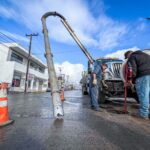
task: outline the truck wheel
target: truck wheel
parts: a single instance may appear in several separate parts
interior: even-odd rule
[[[135,90],[135,92],[130,91],[132,90],[130,89],[128,89],[127,93],[129,94],[127,96],[135,99],[137,103],[139,103],[139,99],[137,94]]]
[[[139,99],[137,93],[135,93],[131,96],[137,101],[135,102],[139,103]]]
[[[84,90],[83,95],[87,95],[89,94],[85,91]]]
[[[102,90],[103,91],[99,90],[99,96],[98,101],[99,99],[99,104],[104,104],[106,101],[105,92]]]
[[[89,93],[84,89],[86,88],[82,88],[82,93],[83,95],[87,95]]]

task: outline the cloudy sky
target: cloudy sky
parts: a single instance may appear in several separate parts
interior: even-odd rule
[[[111,56],[123,58],[123,53],[128,49],[142,49],[150,47],[150,21],[146,20],[146,17],[150,16],[149,9],[150,4],[149,0],[123,0],[125,1],[117,0],[0,0],[0,32],[7,35],[22,45],[26,48],[28,48],[29,40],[25,36],[25,34],[35,33],[39,33],[39,36],[33,38],[32,53],[41,59],[45,62],[44,53],[44,49],[42,29],[41,18],[44,13],[50,11],[56,11],[62,14],[66,19],[82,42],[89,51],[93,57],[95,59],[102,56]],[[79,80],[81,70],[86,69],[87,63],[87,59],[66,30],[61,23],[59,18],[55,17],[49,17],[47,20],[47,26],[48,26],[50,42],[55,63],[57,68],[62,66],[62,72],[72,76],[72,80]],[[0,34],[0,42],[11,41],[11,40],[5,38]]]

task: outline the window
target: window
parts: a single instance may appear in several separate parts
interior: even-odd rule
[[[36,86],[37,80],[35,79],[33,83],[33,87],[36,88]]]
[[[40,71],[38,72],[44,73],[45,70],[46,69],[37,64],[32,61],[30,63],[30,67],[34,69]]]
[[[20,87],[21,75],[14,75],[12,83],[12,87]]]
[[[17,54],[13,52],[12,51],[11,57],[11,61],[15,61],[19,63],[23,63],[23,58]]]
[[[39,66],[39,72],[44,73],[44,71],[45,69]]]
[[[28,88],[32,87],[31,86],[31,80],[28,80]]]
[[[35,69],[36,71],[38,67],[36,63],[32,62],[30,62],[30,67]]]

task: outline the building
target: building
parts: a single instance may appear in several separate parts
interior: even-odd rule
[[[28,51],[18,44],[16,43],[4,43],[0,44],[0,69],[1,67],[0,76],[0,82],[5,82],[9,83],[10,87],[10,91],[19,92],[23,92],[25,87],[25,81],[27,66]],[[42,92],[47,90],[48,84],[48,74],[46,65],[40,60],[36,57],[32,55],[30,57],[29,71],[28,78],[28,82],[27,91],[30,92],[36,92],[40,91]]]

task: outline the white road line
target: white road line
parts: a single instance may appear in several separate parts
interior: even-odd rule
[[[73,105],[80,106],[82,104],[80,103],[73,103],[68,101],[64,101],[65,103]]]

